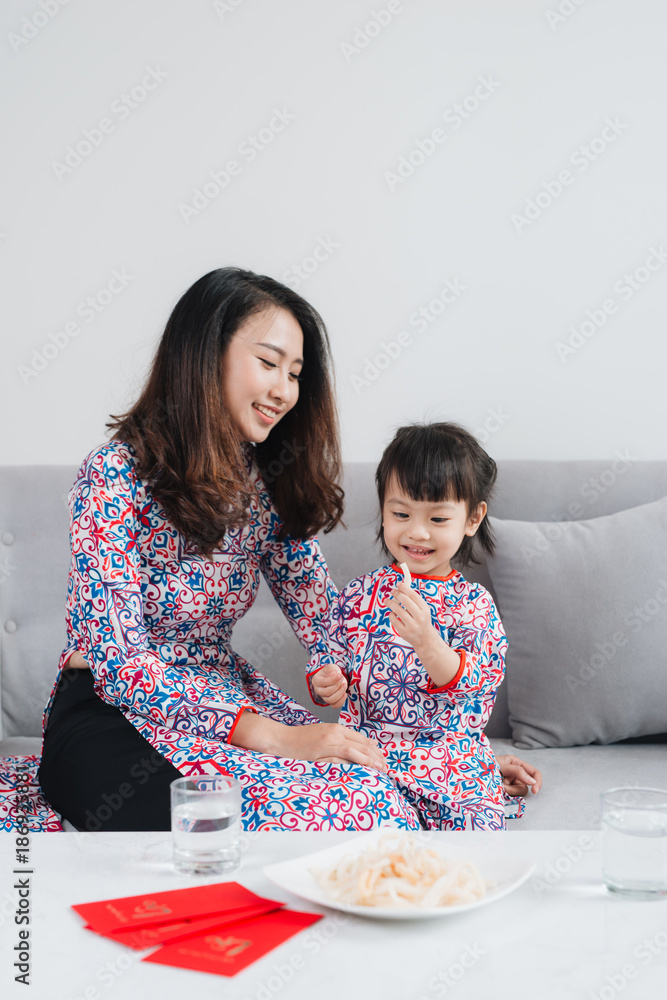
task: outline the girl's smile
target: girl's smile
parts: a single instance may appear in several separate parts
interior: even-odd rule
[[[413,558],[418,560],[425,559],[434,552],[434,549],[418,548],[413,546],[403,545],[402,547],[405,553]]]
[[[465,536],[475,534],[486,513],[486,503],[481,503],[475,512],[469,516],[466,502],[447,499],[435,502],[412,499],[399,484],[395,476],[391,476],[387,484],[382,521],[384,540],[387,548],[397,562],[406,562],[410,571],[435,576],[447,576],[451,571],[451,560],[458,550]]]

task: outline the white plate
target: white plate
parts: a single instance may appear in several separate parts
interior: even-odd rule
[[[494,884],[484,897],[476,901],[426,909],[408,908],[387,908],[353,905],[332,900],[318,884],[310,871],[311,868],[324,868],[335,863],[342,855],[359,852],[374,844],[381,835],[391,831],[383,830],[366,834],[345,843],[288,861],[266,866],[262,871],[275,884],[301,898],[322,906],[365,917],[388,919],[428,919],[456,914],[495,902],[515,890],[528,879],[535,869],[535,862],[494,853],[472,849],[463,844],[459,845],[448,840],[446,844],[437,842],[437,836],[416,836],[421,845],[438,851],[443,857],[474,862],[485,880]]]

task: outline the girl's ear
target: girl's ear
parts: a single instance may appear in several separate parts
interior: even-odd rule
[[[465,534],[469,536],[474,536],[487,513],[487,504],[483,500],[477,507],[475,511],[469,515],[465,530]]]

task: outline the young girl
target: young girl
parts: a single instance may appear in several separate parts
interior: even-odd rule
[[[384,750],[391,774],[428,829],[505,829],[503,778],[484,732],[504,671],[505,633],[490,595],[481,585],[469,582],[450,564],[454,558],[462,566],[473,560],[473,537],[489,555],[494,551],[491,531],[485,514],[496,476],[496,464],[469,433],[452,423],[402,427],[384,452],[376,476],[382,523],[377,536],[394,563],[351,581],[331,607],[328,619],[330,650],[311,657],[307,675],[315,701],[342,708],[340,722],[375,739]]]

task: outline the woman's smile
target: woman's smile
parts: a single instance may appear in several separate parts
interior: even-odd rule
[[[295,317],[285,308],[269,308],[249,317],[237,330],[228,346],[223,365],[223,391],[229,413],[241,438],[247,442],[263,442],[271,430],[297,402],[299,394],[299,380],[303,365],[303,333]]]
[[[263,422],[270,425],[274,423],[277,417],[281,416],[281,411],[275,408],[256,403],[252,403],[253,407],[255,408]]]

